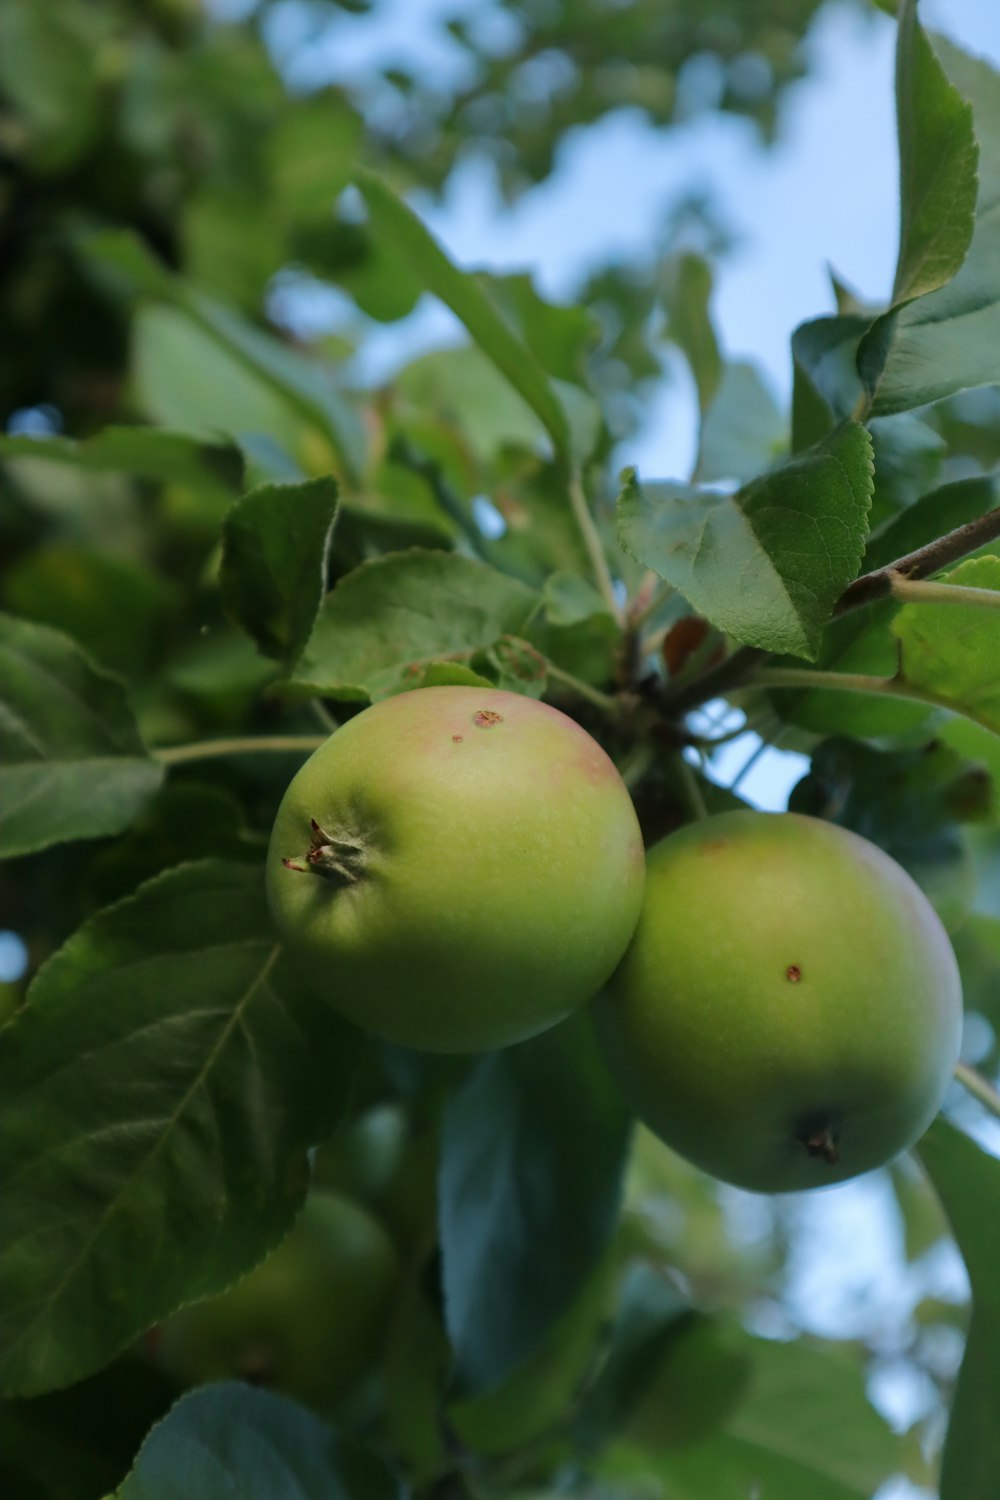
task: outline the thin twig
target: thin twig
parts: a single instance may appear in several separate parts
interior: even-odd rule
[[[273,752],[310,754],[324,744],[327,736],[267,736],[219,739],[158,748],[153,752],[158,760],[169,766],[196,760],[240,754]]]
[[[621,627],[624,622],[623,612],[615,594],[614,585],[601,540],[587,500],[580,474],[574,471],[568,477],[568,494],[575,519],[593,568],[595,580],[612,616]]]
[[[707,819],[709,815],[705,800],[693,769],[682,753],[678,752],[675,758],[679,787],[685,804],[693,819],[699,821]]]
[[[1000,1120],[1000,1093],[976,1070],[964,1063],[960,1062],[956,1064],[954,1072],[956,1080],[991,1113]]]
[[[991,609],[1000,609],[1000,590],[912,579],[896,573],[891,580],[891,595],[903,603],[945,605],[951,606],[960,605]]]

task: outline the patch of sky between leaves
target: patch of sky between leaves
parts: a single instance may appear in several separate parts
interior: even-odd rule
[[[22,938],[12,930],[2,929],[0,933],[0,984],[13,984],[20,980],[27,971],[29,959],[28,949]]]
[[[760,810],[776,812],[786,810],[790,791],[809,770],[809,759],[796,752],[784,751],[772,745],[766,745],[759,735],[749,730],[718,747],[706,764],[694,748],[685,752],[686,757],[715,784],[735,791],[746,801]],[[724,735],[736,730],[744,719],[743,713],[722,700],[712,700],[688,717],[688,726],[693,733],[708,738]]]

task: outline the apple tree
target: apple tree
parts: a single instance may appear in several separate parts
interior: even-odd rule
[[[684,204],[645,261],[595,268],[569,303],[543,296],[532,277],[457,265],[418,211],[466,163],[489,164],[509,201],[547,181],[568,134],[630,107],[665,137],[691,111],[692,80],[707,61],[716,86],[704,106],[743,114],[767,144],[800,61],[814,1],[498,0],[429,25],[447,68],[374,63],[332,86],[321,58],[381,6],[354,0],[203,6],[200,0],[0,0],[0,1172],[0,1491],[14,1500],[297,1500],[577,1495],[582,1500],[864,1500],[898,1482],[949,1500],[995,1500],[1000,1469],[1000,1166],[995,1153],[1000,1043],[1000,76],[921,23],[916,0],[900,0],[896,19],[900,234],[892,293],[868,306],[833,276],[830,305],[793,333],[793,399],[784,411],[752,365],[727,359],[712,317],[713,264],[727,239],[710,202]],[[889,904],[834,854],[805,857],[796,904],[845,1008],[798,1046],[819,1082],[866,1073],[873,1114],[898,1067],[916,1085],[902,1124],[856,1156],[896,1224],[904,1317],[876,1308],[852,1330],[816,1329],[795,1297],[803,1197],[727,1188],[732,1138],[751,1157],[762,1111],[798,1097],[720,1022],[722,991],[750,1037],[776,1014],[757,971],[792,905],[766,877],[768,831],[734,877],[675,876],[648,960],[639,907],[675,849],[727,844],[719,828],[818,828],[816,849],[871,851]],[[671,350],[688,363],[701,425],[691,474],[640,473],[630,452]],[[623,1075],[607,1035],[683,949],[727,976],[684,990],[685,1054],[638,1042]],[[753,812],[722,765],[737,742],[808,758],[783,824]],[[447,309],[461,337],[372,380],[366,356],[426,300]],[[434,705],[476,700],[475,770],[454,724],[441,754]],[[889,1421],[884,1379],[895,1370],[924,1392],[917,1415]],[[797,1130],[820,1176],[840,1148],[827,1118]],[[964,1260],[971,1297],[937,1285],[930,1269],[950,1245]],[[779,975],[800,1026],[814,972],[788,961]],[[374,936],[355,897],[360,874],[387,902]],[[346,822],[323,811],[330,786],[349,792]],[[343,920],[330,947],[325,900],[336,889]],[[959,1062],[958,975],[968,1018]],[[464,1030],[476,999],[490,1024]]]

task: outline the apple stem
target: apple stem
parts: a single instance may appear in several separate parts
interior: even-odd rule
[[[839,1147],[836,1135],[829,1125],[824,1124],[805,1129],[798,1138],[811,1157],[823,1159],[833,1166],[839,1159]]]
[[[281,859],[286,869],[299,873],[311,873],[343,885],[356,883],[364,873],[367,862],[367,853],[365,844],[357,838],[345,838],[330,834],[323,830],[315,819],[310,819],[311,839],[309,849],[305,856],[306,864],[301,864],[286,858]]]

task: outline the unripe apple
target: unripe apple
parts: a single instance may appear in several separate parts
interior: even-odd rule
[[[406,1046],[446,1052],[472,1051],[507,1045],[537,1034],[592,998],[616,966],[635,928],[644,884],[644,856],[638,823],[627,789],[605,751],[575,721],[550,706],[520,695],[479,687],[445,686],[412,691],[375,704],[339,728],[296,774],[277,812],[268,855],[267,891],[279,935],[306,983],[349,1019],[378,1036]]]
[[[961,981],[947,934],[929,902],[907,873],[880,849],[846,829],[801,815],[735,811],[686,827],[655,846],[648,855],[646,896],[633,942],[597,1008],[599,1034],[622,1089],[641,1119],[680,1155],[725,1181],[760,1192],[787,1191],[829,1185],[889,1162],[920,1138],[939,1108],[957,1059],[962,1025]]]
[[[238,1378],[277,1389],[321,1411],[328,1411],[367,1374],[378,1357],[388,1324],[398,1277],[397,1255],[388,1235],[370,1214],[348,1199],[328,1192],[313,1192],[287,1238],[259,1265],[226,1292],[181,1309],[160,1328],[154,1347],[160,1365],[187,1386],[217,1379]]]

